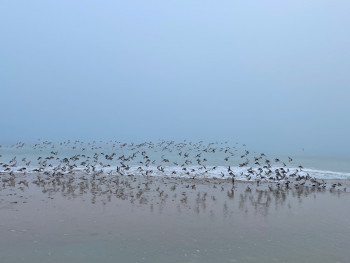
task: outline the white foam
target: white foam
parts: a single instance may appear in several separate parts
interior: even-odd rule
[[[243,167],[230,167],[231,175],[229,174],[228,167],[224,166],[207,166],[206,169],[200,166],[187,166],[185,170],[179,166],[148,166],[150,167],[142,166],[133,166],[126,168],[121,168],[117,166],[111,166],[105,167],[97,165],[95,167],[95,171],[93,172],[91,168],[88,172],[85,166],[80,166],[76,167],[71,171],[64,171],[59,170],[61,173],[66,174],[73,172],[79,172],[89,174],[93,174],[95,172],[112,175],[120,175],[157,176],[161,176],[187,178],[204,178],[231,179],[233,173],[236,180],[247,181],[252,181],[263,178],[264,181],[273,180],[276,176],[275,170],[281,167],[270,167],[271,173],[267,175],[266,174],[267,169],[257,167],[253,168]],[[299,169],[301,168],[284,168],[286,177],[287,178],[296,174],[296,176],[308,176],[312,178],[328,180],[331,179],[350,179],[350,173],[337,172],[320,170],[307,168]],[[39,167],[30,166],[26,168],[26,174],[38,173],[34,169],[39,169]],[[18,166],[16,167],[8,167],[11,169],[6,171],[4,169],[0,170],[0,172],[18,172],[22,167]],[[42,172],[53,172],[57,167],[46,167]],[[263,172],[259,171],[261,168]]]

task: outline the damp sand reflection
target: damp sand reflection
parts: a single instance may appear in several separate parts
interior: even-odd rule
[[[326,183],[337,187],[320,187],[308,182],[301,184],[243,182],[220,179],[198,179],[165,177],[129,176],[101,174],[90,177],[76,173],[52,177],[40,174],[8,176],[3,176],[0,194],[0,262],[7,262],[160,262],[346,262],[349,257],[348,244],[350,244],[350,212],[347,208],[350,200],[348,181],[330,181]]]

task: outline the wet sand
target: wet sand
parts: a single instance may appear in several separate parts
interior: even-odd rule
[[[171,262],[349,262],[350,254],[350,204],[349,181],[341,181],[342,187],[322,189],[306,185],[296,188],[274,183],[236,182],[233,186],[231,180],[196,180],[176,178],[140,177],[124,177],[120,176],[117,186],[106,188],[103,181],[92,190],[92,186],[56,187],[38,183],[33,183],[2,187],[0,194],[0,262]],[[327,182],[331,184],[339,182]]]

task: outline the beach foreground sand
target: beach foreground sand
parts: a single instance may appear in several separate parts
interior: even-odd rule
[[[39,184],[20,185],[15,187],[3,187],[0,193],[0,262],[171,262],[349,262],[350,254],[350,204],[349,181],[342,181],[340,188],[324,190],[305,185],[298,188],[272,183],[257,184],[253,182],[237,182],[233,185],[230,180],[195,180],[178,178],[129,176],[125,178],[119,176],[116,187],[105,187],[103,181],[92,190],[92,186],[56,187]]]

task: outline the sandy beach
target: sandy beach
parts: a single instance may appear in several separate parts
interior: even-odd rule
[[[279,186],[275,183],[236,182],[233,186],[231,180],[198,180],[161,177],[120,176],[118,187],[106,191],[102,182],[95,190],[76,188],[70,190],[31,183],[27,186],[3,187],[0,193],[0,262],[182,262],[348,262],[350,255],[348,248],[350,243],[350,211],[348,207],[350,200],[349,181],[341,181],[342,187],[336,190],[321,190],[311,186],[293,187]]]

